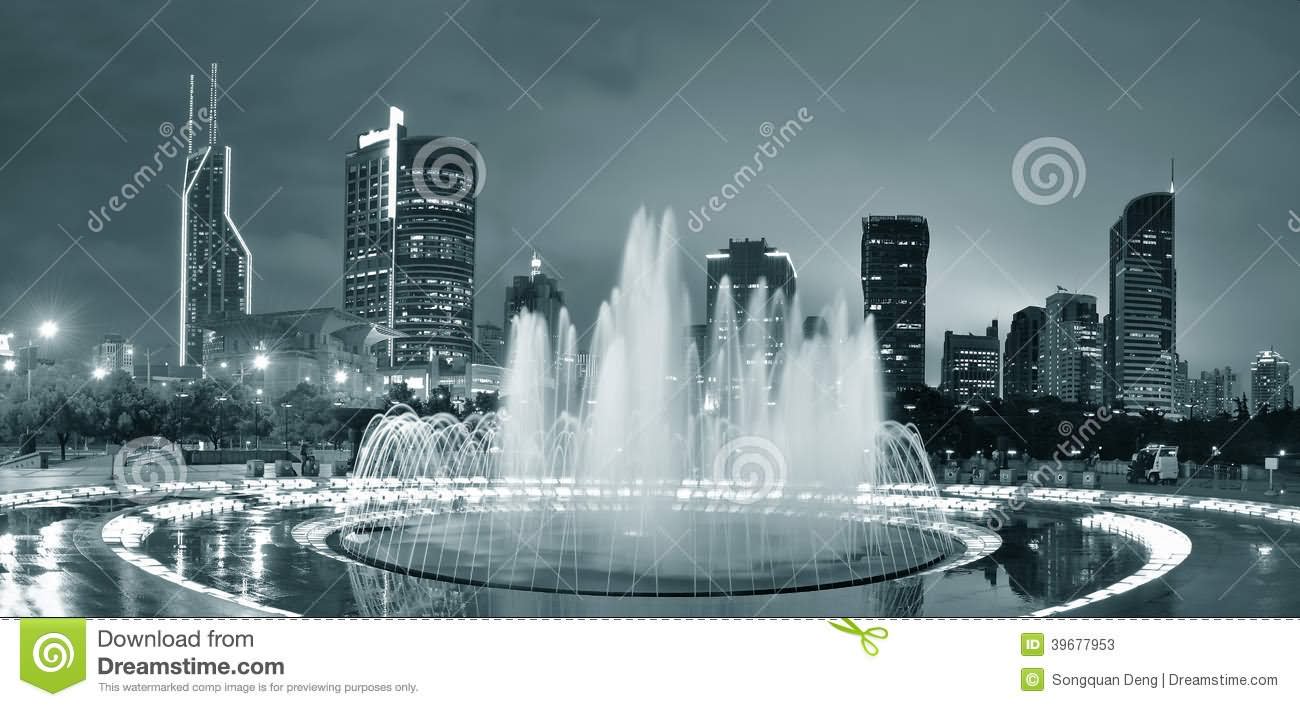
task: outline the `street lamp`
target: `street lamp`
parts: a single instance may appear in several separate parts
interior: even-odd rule
[[[348,379],[348,374],[344,370],[339,370],[334,373],[334,383],[341,385],[346,383]]]
[[[260,450],[260,408],[264,401],[260,397],[262,393],[262,389],[257,389],[256,393],[258,397],[253,400],[254,410],[255,447]]]
[[[108,371],[102,367],[97,367],[92,371],[92,375],[95,380],[102,380],[108,375]]]
[[[7,372],[14,372],[16,369],[16,361],[13,359],[7,359],[3,365],[3,369]]]
[[[288,402],[280,404],[283,410],[284,430],[284,439],[286,452],[290,449],[290,444],[288,426],[288,410],[293,407],[292,403],[286,403]]]
[[[57,335],[59,328],[56,322],[46,320],[40,324],[38,331],[41,338],[50,339]]]
[[[269,357],[264,354],[258,354],[254,357],[253,364],[254,368],[258,370],[265,370],[269,365]]]
[[[215,400],[219,403],[217,415],[217,433],[218,441],[216,446],[218,450],[221,448],[220,443],[222,436],[222,432],[223,428],[222,423],[222,416],[224,408],[224,404],[229,398],[223,394],[216,397]]]

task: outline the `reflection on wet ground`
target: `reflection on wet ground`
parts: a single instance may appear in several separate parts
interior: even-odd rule
[[[492,616],[815,616],[862,615],[949,616],[1018,615],[1067,601],[1118,579],[1140,567],[1144,558],[1137,552],[1124,551],[1123,539],[1086,530],[1076,521],[1080,514],[1064,512],[1026,514],[1002,531],[1005,543],[994,555],[955,570],[865,586],[789,595],[722,598],[651,598],[579,596],[467,586],[398,575],[374,568],[341,563],[297,545],[290,536],[294,525],[326,513],[318,508],[294,510],[238,512],[215,517],[184,520],[152,535],[145,545],[149,555],[199,582],[295,613],[331,616],[402,616],[419,615]]]
[[[584,597],[463,586],[399,575],[326,557],[296,543],[290,533],[299,523],[331,513],[324,508],[258,509],[182,520],[160,527],[144,544],[147,554],[193,580],[285,610],[315,616],[995,616],[1019,615],[1068,601],[1130,574],[1145,561],[1141,550],[1118,537],[1085,529],[1076,521],[1088,511],[1031,505],[999,531],[1004,543],[993,555],[955,569],[866,586],[802,594],[736,598],[684,599]],[[123,562],[106,548],[99,537],[104,520],[135,505],[128,500],[104,498],[22,507],[0,513],[0,615],[152,616],[157,615],[247,615],[256,612],[178,587]],[[1166,577],[1134,592],[1093,605],[1076,614],[1107,616],[1300,616],[1300,598],[1277,588],[1300,586],[1300,537],[1290,538],[1285,525],[1220,513],[1130,511],[1182,529],[1194,543],[1191,557]]]

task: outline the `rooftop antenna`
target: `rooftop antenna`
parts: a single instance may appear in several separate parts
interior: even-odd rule
[[[194,97],[195,77],[190,73],[189,81],[187,121],[184,127],[187,151],[187,157],[193,154],[194,105]]]
[[[542,261],[534,249],[530,264],[530,280],[535,279],[541,272]]]
[[[1174,170],[1174,159],[1175,158],[1171,157],[1170,164],[1170,184],[1169,191],[1172,195],[1175,191]]]
[[[209,145],[214,147],[216,143],[217,125],[217,80],[218,64],[214,61],[210,66],[210,79],[209,112],[208,116],[209,124]]]

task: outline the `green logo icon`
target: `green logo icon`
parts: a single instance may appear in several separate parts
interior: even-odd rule
[[[862,648],[868,655],[874,657],[879,653],[879,648],[872,639],[885,640],[889,635],[886,628],[879,626],[873,626],[863,630],[850,618],[839,618],[843,625],[830,621],[830,625],[837,630],[858,637]]]
[[[1020,639],[1020,652],[1022,656],[1043,656],[1045,649],[1045,639],[1043,633],[1022,633]]]
[[[1023,691],[1040,691],[1044,690],[1045,684],[1045,672],[1043,668],[1022,668],[1020,675],[1020,689]]]
[[[20,625],[20,680],[54,694],[86,679],[86,619],[41,619],[22,619]]]

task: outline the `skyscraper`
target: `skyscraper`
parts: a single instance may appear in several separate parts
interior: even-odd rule
[[[945,332],[941,373],[940,392],[959,404],[988,401],[999,396],[1000,352],[1000,343],[997,320],[993,320],[983,336],[972,334],[955,334],[951,331]]]
[[[1266,404],[1269,410],[1277,410],[1292,405],[1294,401],[1294,389],[1290,382],[1291,373],[1289,361],[1276,351],[1266,350],[1258,353],[1251,365],[1251,395],[1249,400],[1251,413],[1261,412]]]
[[[218,99],[217,66],[211,65],[205,146],[195,146],[193,137],[204,127],[194,119],[194,76],[190,75],[188,119],[185,127],[187,151],[182,189],[180,318],[179,359],[181,366],[202,364],[205,331],[200,325],[203,321],[228,314],[250,314],[252,309],[252,255],[231,216],[230,205],[232,186],[232,152],[230,146],[218,146],[216,117]]]
[[[710,354],[716,357],[732,336],[739,336],[738,341],[744,342],[743,329],[757,323],[766,328],[761,350],[740,352],[747,363],[763,362],[774,367],[779,361],[784,347],[786,307],[796,294],[797,274],[789,254],[768,245],[766,239],[746,240],[729,239],[728,248],[707,255],[706,312],[707,324],[711,333]],[[734,310],[737,331],[732,332],[717,306],[723,296]],[[766,290],[761,321],[757,318],[760,313],[751,311],[753,294],[760,291],[760,283]]]
[[[390,106],[388,127],[359,135],[356,148],[345,157],[345,228],[343,310],[371,322],[388,325],[403,335],[381,346],[381,367],[392,372],[438,376],[431,363],[443,369],[462,369],[473,354],[473,309],[477,187],[481,179],[476,148],[459,138],[407,135],[402,110]]]
[[[1175,327],[1176,321],[1175,218],[1172,184],[1171,191],[1145,194],[1130,201],[1110,232],[1109,293],[1110,299],[1105,348],[1108,389],[1126,411],[1135,412],[1149,409],[1179,416],[1184,411],[1176,409],[1173,390],[1176,371]]]
[[[511,285],[506,286],[504,309],[505,339],[507,346],[511,343],[513,320],[520,312],[528,311],[540,316],[547,326],[551,356],[558,353],[560,314],[565,305],[563,293],[559,288],[558,281],[542,273],[542,261],[535,251],[530,261],[530,272],[528,276],[515,276]]]
[[[880,368],[886,393],[892,394],[902,389],[923,387],[925,380],[925,304],[927,273],[926,265],[930,241],[928,223],[924,217],[912,215],[886,216],[870,215],[863,219],[861,279],[864,297],[864,316],[873,317],[880,358]]]
[[[1097,314],[1096,298],[1090,295],[1062,292],[1054,294],[1046,299],[1046,322],[1040,336],[1039,380],[1043,395],[1056,397],[1064,401],[1102,405],[1102,360],[1100,323]]]
[[[1015,313],[1008,331],[1005,343],[1003,387],[1005,398],[1032,398],[1041,395],[1041,389],[1039,364],[1041,335],[1046,322],[1046,311],[1043,307],[1029,306]]]
[[[496,366],[504,366],[505,356],[505,341],[503,327],[493,324],[479,324],[477,328],[477,333],[474,363]]]

